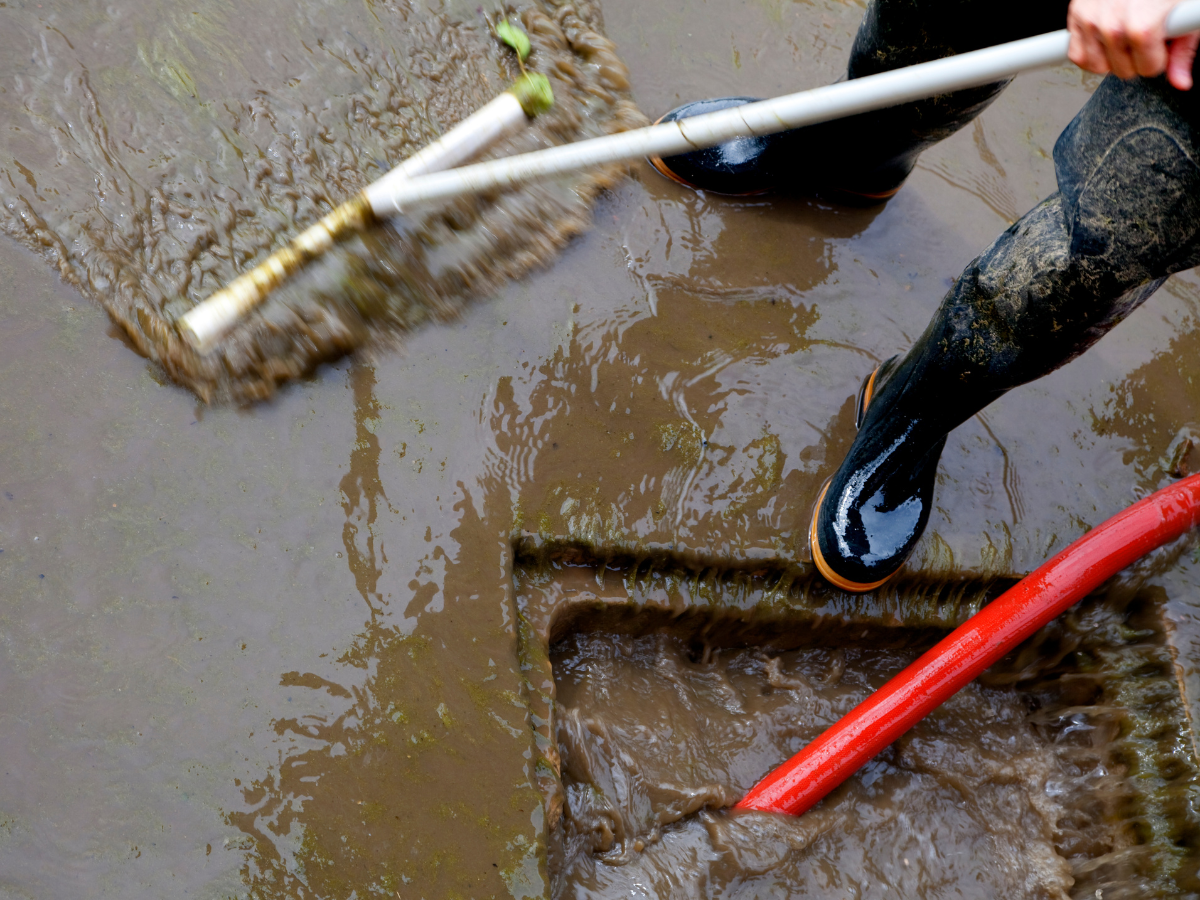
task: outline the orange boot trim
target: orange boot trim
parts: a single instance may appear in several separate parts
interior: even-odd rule
[[[837,588],[853,593],[861,593],[873,590],[883,585],[896,573],[892,573],[880,580],[872,583],[859,583],[851,581],[839,575],[829,566],[820,550],[817,532],[818,519],[821,506],[831,481],[827,481],[822,488],[815,506],[810,527],[810,546],[814,564],[822,576]]]

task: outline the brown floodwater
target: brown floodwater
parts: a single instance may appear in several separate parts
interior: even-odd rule
[[[1147,583],[1191,547],[1186,542],[1162,552],[1079,605],[909,732],[802,818],[728,810],[768,769],[794,754],[1006,583],[908,584],[893,598],[854,599],[828,591],[819,581],[648,563],[618,573],[539,557],[522,557],[521,610],[551,653],[541,662],[546,720],[542,731],[555,776],[543,784],[551,820],[550,867],[554,897],[910,896],[939,897],[1190,897],[1198,888],[1196,822],[1187,810],[1198,776],[1174,659],[1164,639],[1160,597]]]
[[[899,196],[879,209],[846,209],[791,199],[732,200],[688,193],[637,164],[626,180],[567,182],[450,211],[352,243],[281,293],[212,366],[174,355],[161,324],[504,84],[512,64],[485,31],[500,6],[379,2],[346,5],[143,1],[117,6],[2,0],[0,24],[0,217],[17,238],[0,244],[0,896],[347,898],[625,896],[640,871],[668,896],[706,877],[714,892],[837,891],[839,865],[869,895],[884,884],[941,895],[1067,890],[1194,895],[1193,732],[1181,710],[1200,711],[1200,564],[1187,546],[1161,555],[1130,577],[1135,599],[1104,600],[1068,634],[1051,628],[1003,672],[965,694],[887,755],[809,818],[792,824],[728,818],[717,807],[810,737],[820,724],[1002,587],[1198,457],[1200,386],[1193,383],[1200,282],[1180,275],[1095,349],[1048,379],[1013,392],[950,436],[929,529],[901,581],[865,599],[832,592],[811,577],[803,533],[813,498],[852,437],[852,395],[865,371],[918,335],[952,278],[1009,223],[1054,188],[1049,148],[1096,82],[1065,66],[1021,78],[973,125],[928,153]],[[632,4],[627,0],[515,8],[535,36],[534,65],[553,58],[562,122],[524,137],[531,145],[627,125],[699,95],[780,93],[837,78],[862,9],[853,1]],[[672,715],[683,739],[698,734],[700,711],[721,739],[688,762],[634,741]],[[626,804],[586,794],[626,772],[643,779]],[[995,776],[992,745],[1019,746],[1021,779]],[[930,849],[934,835],[991,864],[973,870]],[[1029,833],[985,821],[999,807],[1027,817]],[[1079,722],[1052,718],[1073,684]],[[839,842],[840,814],[874,825]],[[594,702],[603,690],[628,701],[621,709]],[[610,763],[616,745],[630,750],[629,768]],[[898,856],[901,834],[925,855]],[[993,714],[986,727],[952,713]],[[1105,790],[1088,779],[1103,758]]]
[[[1081,766],[1076,754],[1092,750],[1086,736],[1074,743],[1066,726],[1042,741],[1029,724],[1032,703],[1017,693],[972,685],[898,742],[820,809],[800,819],[757,813],[723,813],[766,768],[796,751],[912,659],[908,652],[847,648],[767,653],[742,649],[694,660],[682,643],[665,635],[637,638],[602,634],[570,638],[556,652],[558,733],[566,795],[557,897],[617,897],[643,892],[656,897],[732,896],[885,897],[889,892],[922,897],[1064,897],[1073,885],[1069,862],[1055,851],[1060,822],[1083,793],[1103,790],[1110,775],[1094,756]]]

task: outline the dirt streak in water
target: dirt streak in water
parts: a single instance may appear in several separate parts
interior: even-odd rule
[[[397,335],[428,318],[452,314],[467,300],[550,259],[567,240],[586,226],[590,202],[617,172],[612,169],[491,197],[449,203],[420,216],[383,226],[342,245],[274,297],[210,355],[200,357],[181,341],[173,324],[182,313],[511,84],[518,73],[512,54],[490,34],[496,16],[516,15],[529,32],[534,49],[529,65],[551,78],[556,107],[494,153],[504,155],[628,128],[645,121],[628,98],[627,71],[602,33],[599,10],[587,0],[575,5],[554,0],[486,10],[405,3],[376,3],[328,10],[320,3],[301,4],[278,30],[262,26],[278,19],[271,3],[234,7],[214,0],[192,14],[149,0],[133,9],[68,6],[4,11],[9,33],[0,45],[0,71],[8,71],[13,87],[0,94],[9,159],[0,162],[0,227],[43,255],[67,280],[101,303],[142,352],[205,400],[255,401],[271,395],[279,384],[374,339]]]

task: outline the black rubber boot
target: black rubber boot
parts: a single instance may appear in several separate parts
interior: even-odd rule
[[[881,202],[895,194],[914,167],[921,152],[973,120],[1008,85],[1006,81],[770,136],[736,140],[718,147],[649,161],[660,173],[686,186],[724,194],[743,195],[770,191],[823,195],[850,201]],[[854,79],[1065,27],[1067,3],[1062,0],[1016,0],[1000,5],[991,0],[872,0],[857,33],[844,79]],[[755,101],[743,96],[691,102],[666,114],[660,121],[671,121]]]
[[[846,457],[820,496],[809,531],[814,563],[830,582],[849,591],[872,590],[897,571],[909,556],[929,520],[938,461],[948,433],[1011,388],[1045,375],[1082,353],[1148,297],[1169,274],[1200,264],[1200,95],[1176,92],[1161,79],[1124,82],[1109,76],[1057,142],[1054,155],[1060,191],[1029,212],[966,269],[919,340],[902,359],[885,362],[862,389],[860,430]]]
[[[661,174],[685,186],[723,194],[745,196],[769,191],[780,182],[780,177],[773,169],[772,136],[738,138],[715,147],[669,158],[651,157],[650,162]],[[668,122],[755,102],[755,98],[733,97],[696,101],[679,107],[663,116],[658,122]]]

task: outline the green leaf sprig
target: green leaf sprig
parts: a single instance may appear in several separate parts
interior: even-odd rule
[[[526,33],[518,26],[506,19],[499,22],[495,27],[495,31],[500,40],[516,52],[521,71],[525,73],[525,60],[530,54],[532,49],[530,40]]]

